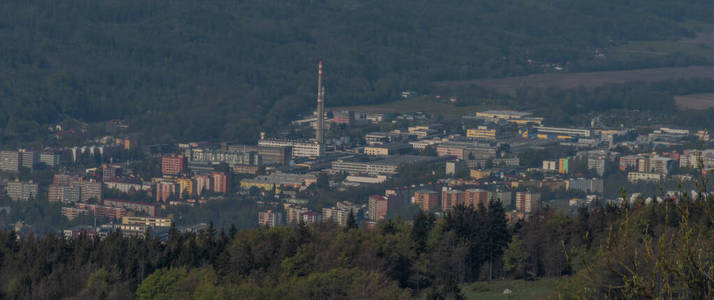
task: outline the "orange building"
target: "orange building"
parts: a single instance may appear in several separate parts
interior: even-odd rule
[[[225,194],[230,192],[230,179],[225,173],[217,172],[211,172],[210,175],[212,179],[213,183],[213,191],[219,193]]]
[[[429,190],[422,190],[414,192],[414,204],[420,207],[421,210],[427,212],[435,210],[440,207],[440,194],[437,192]]]
[[[479,204],[483,204],[485,208],[488,207],[489,193],[488,191],[479,189],[469,189],[464,192],[465,196],[464,204],[471,207],[478,208]]]
[[[447,190],[442,192],[442,211],[446,211],[460,204],[464,204],[465,200],[465,192],[458,190]]]
[[[185,156],[181,155],[163,155],[162,158],[162,175],[178,175],[182,173],[185,169],[187,164],[187,160]]]

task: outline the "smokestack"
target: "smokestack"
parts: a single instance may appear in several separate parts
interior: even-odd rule
[[[324,87],[322,84],[322,75],[323,71],[322,66],[322,61],[320,61],[318,67],[318,76],[317,111],[317,118],[316,123],[317,121],[316,136],[316,140],[318,144],[323,145],[324,143],[324,119],[325,115],[324,106],[324,95],[325,97]]]

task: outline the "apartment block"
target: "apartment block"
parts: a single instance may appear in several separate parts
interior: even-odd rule
[[[479,189],[469,189],[464,192],[464,205],[471,207],[477,208],[481,205],[488,207],[489,196],[489,192],[485,190]]]
[[[31,198],[36,198],[38,194],[38,184],[31,182],[22,182],[15,180],[7,183],[6,191],[9,198],[16,201],[21,200],[28,200]]]
[[[81,181],[78,185],[81,190],[81,201],[86,202],[91,199],[102,201],[102,185],[100,182],[88,181]]]
[[[259,226],[269,227],[272,228],[283,224],[283,215],[281,212],[270,210],[258,212],[258,222]]]
[[[151,227],[171,227],[172,223],[172,220],[168,218],[144,217],[124,216],[120,219],[122,220],[122,224],[127,225],[143,225]]]
[[[44,164],[51,168],[59,166],[60,162],[60,155],[59,153],[51,152],[40,152],[39,155],[39,162]]]
[[[168,181],[162,181],[156,183],[156,202],[168,202],[169,198],[173,195],[178,195],[178,184],[174,182]]]
[[[230,192],[231,185],[230,178],[227,174],[219,172],[212,172],[210,175],[212,182],[212,191],[217,193],[226,194]]]
[[[440,208],[440,195],[438,192],[430,190],[418,190],[420,191],[415,191],[414,196],[414,204],[420,207],[421,210],[427,212],[436,210]]]
[[[442,203],[442,208],[441,206],[442,211],[447,211],[456,206],[461,204],[465,204],[465,192],[458,190],[444,190],[441,195]]]
[[[187,164],[187,158],[183,155],[166,155],[162,157],[162,175],[178,175],[184,172]]]
[[[528,214],[537,211],[541,207],[540,203],[541,201],[541,197],[540,193],[537,193],[528,191],[526,192],[516,192],[516,210],[519,212]]]
[[[137,202],[115,199],[105,199],[103,202],[105,206],[107,206],[119,208],[123,208],[129,211],[132,211],[147,215],[151,217],[156,217],[159,210],[159,205],[152,203]]]
[[[388,212],[389,207],[388,198],[384,196],[378,195],[373,195],[368,198],[369,214],[369,220],[374,221],[384,220]]]
[[[329,208],[322,208],[322,214],[323,220],[331,220],[341,226],[346,226],[348,221],[349,217],[350,210],[334,207]]]
[[[32,169],[33,169],[35,165],[39,163],[39,152],[33,151],[28,151],[23,149],[19,151],[20,159],[20,166],[25,168]]]
[[[19,152],[15,151],[0,151],[0,171],[13,172],[18,172],[20,166],[21,158]]]
[[[659,173],[639,172],[628,172],[627,177],[628,181],[632,182],[645,181],[654,182],[658,182],[662,180],[663,179],[663,175]]]

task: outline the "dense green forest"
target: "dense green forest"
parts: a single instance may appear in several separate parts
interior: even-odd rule
[[[90,122],[123,119],[129,120],[130,130],[155,143],[190,139],[254,141],[260,130],[274,132],[299,113],[308,112],[314,103],[316,61],[325,60],[329,105],[367,104],[393,100],[405,89],[427,92],[432,81],[508,76],[543,72],[542,63],[562,64],[569,71],[595,70],[711,63],[705,59],[685,54],[654,60],[601,60],[594,57],[594,50],[636,40],[674,39],[693,35],[692,24],[710,22],[714,3],[701,1],[636,0],[632,1],[607,0],[417,1],[339,0],[335,1],[111,0],[28,1],[9,0],[0,2],[0,128],[0,144],[13,145],[41,141],[47,136],[47,125],[70,118]]]
[[[425,214],[418,214],[412,223],[399,220],[383,220],[373,229],[357,228],[354,223],[345,228],[329,223],[240,231],[234,228],[217,232],[212,226],[197,233],[180,233],[173,227],[166,242],[153,238],[124,238],[117,232],[102,240],[86,238],[64,239],[53,235],[17,237],[13,231],[0,231],[0,296],[4,299],[34,298],[115,299],[308,299],[405,299],[415,297],[430,299],[458,299],[462,297],[461,283],[508,279],[560,278],[557,293],[568,298],[674,298],[707,299],[714,295],[714,253],[714,199],[684,197],[646,205],[641,201],[614,205],[581,207],[575,215],[564,215],[547,208],[513,225],[508,225],[500,203],[494,202],[476,209],[459,206],[440,218]]]

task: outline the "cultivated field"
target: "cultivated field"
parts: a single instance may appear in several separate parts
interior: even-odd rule
[[[714,66],[692,66],[690,67],[679,67],[657,68],[617,71],[570,73],[552,73],[494,79],[486,79],[439,82],[435,84],[438,87],[444,87],[464,85],[476,85],[492,89],[500,93],[514,95],[517,89],[523,87],[555,87],[563,89],[571,89],[581,87],[595,87],[610,84],[616,84],[636,81],[645,82],[657,82],[680,79],[693,78],[714,78]]]
[[[684,110],[688,109],[699,110],[705,110],[710,108],[714,108],[714,93],[706,93],[702,94],[695,94],[679,96],[675,96],[675,100],[676,106],[680,109]]]

